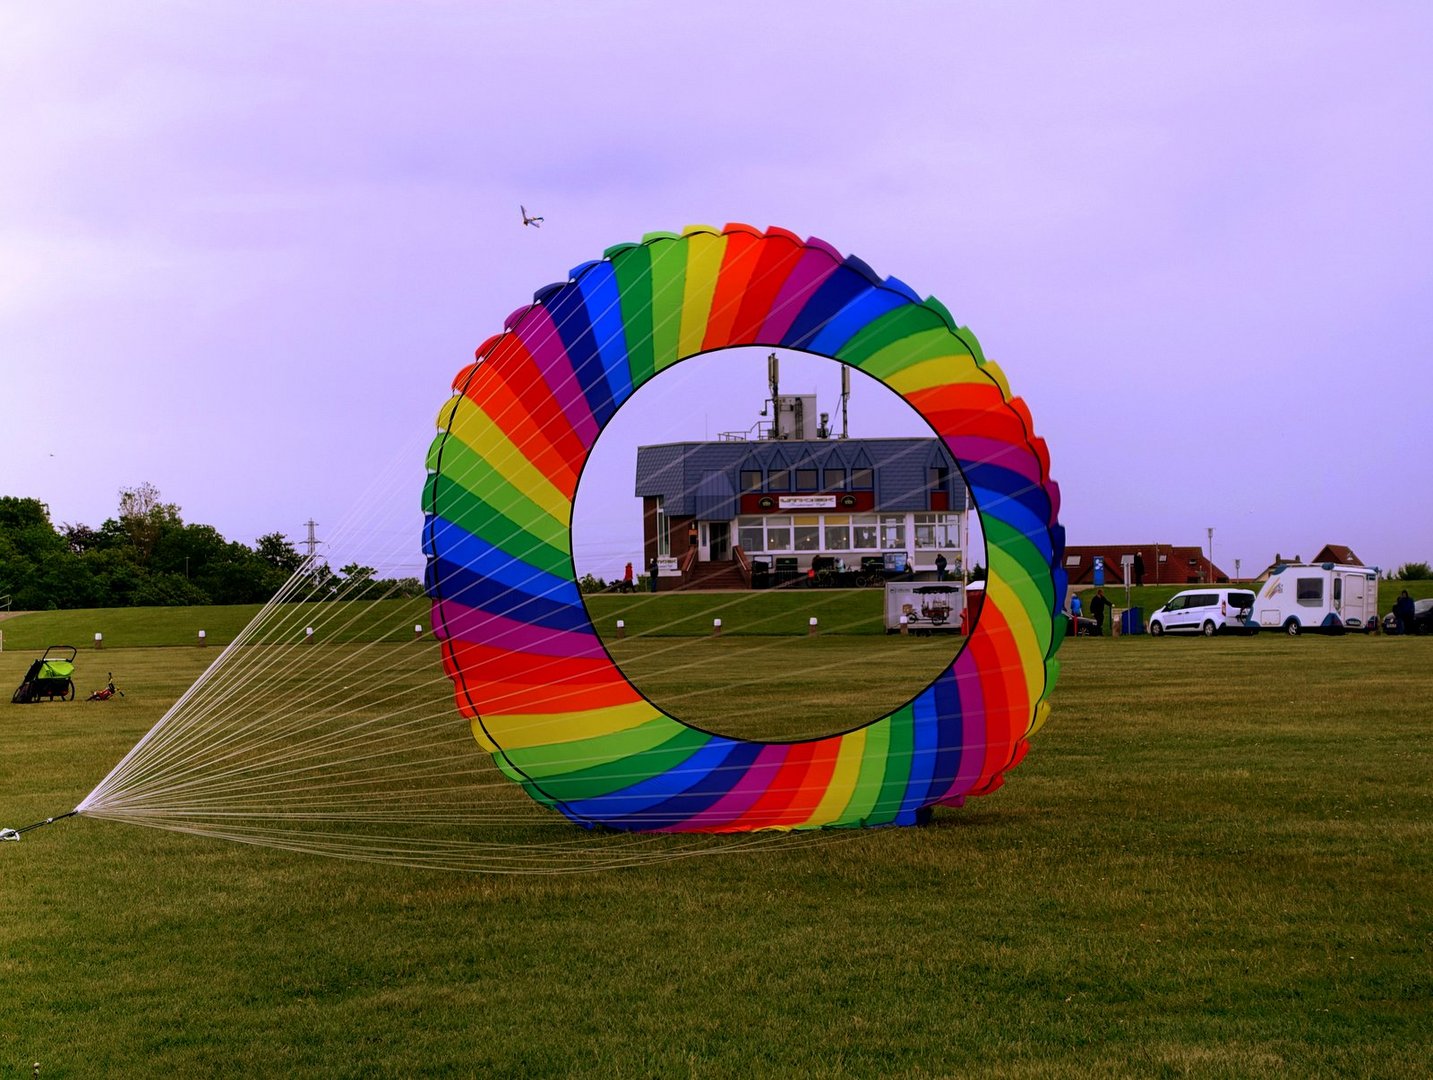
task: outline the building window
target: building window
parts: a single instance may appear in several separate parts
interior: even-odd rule
[[[795,471],[796,490],[800,492],[813,492],[817,490],[818,476],[818,470],[811,468],[800,468]]]
[[[947,488],[949,470],[945,467],[931,467],[928,471],[928,479],[930,492],[945,492]]]
[[[759,519],[753,524],[748,523],[748,519],[741,519],[738,530],[738,544],[746,552],[760,552],[764,550],[763,528]]]
[[[864,550],[875,550],[878,546],[878,519],[873,515],[867,516],[856,516],[852,518],[852,548]]]
[[[846,478],[846,470],[839,468],[826,468],[823,475],[823,491],[839,491],[844,490]]]
[[[785,468],[773,468],[768,475],[767,490],[775,492],[784,492],[790,490],[790,471]]]
[[[851,472],[851,489],[856,490],[872,490],[874,486],[874,479],[873,468],[853,468]]]
[[[663,506],[663,495],[654,496],[655,504],[657,551],[658,557],[666,557],[670,555],[670,543],[668,519]]]
[[[943,513],[915,514],[913,520],[915,547],[920,548],[947,548],[958,546],[952,542],[949,516]]]
[[[905,533],[905,518],[901,516],[881,516],[880,521],[881,540],[880,544],[881,548],[887,550],[905,550],[906,546]]]
[[[824,518],[825,550],[832,551],[843,551],[850,550],[850,520],[848,516],[829,515]]]
[[[744,469],[740,473],[740,489],[742,493],[760,492],[762,484],[762,472],[758,469],[754,470]]]
[[[766,551],[788,551],[792,549],[792,541],[791,520],[790,516],[768,516],[765,523],[766,527]]]
[[[794,518],[794,529],[795,551],[815,551],[820,550],[820,516],[799,516]]]

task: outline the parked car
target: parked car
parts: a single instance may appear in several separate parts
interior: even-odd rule
[[[1416,634],[1428,634],[1433,633],[1433,598],[1414,600],[1414,614],[1412,632]],[[1383,617],[1382,627],[1384,634],[1395,634],[1399,632],[1396,616],[1390,612]]]
[[[1252,591],[1227,588],[1188,589],[1178,593],[1150,616],[1149,633],[1157,637],[1165,633],[1199,633],[1211,637],[1219,633],[1238,633],[1250,635],[1258,632],[1259,625],[1251,618],[1256,597]]]

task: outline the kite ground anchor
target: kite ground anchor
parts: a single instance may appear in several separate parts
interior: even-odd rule
[[[5,828],[0,830],[0,842],[9,841],[18,841],[24,833],[65,818],[75,815],[79,810],[70,811],[18,829]]]

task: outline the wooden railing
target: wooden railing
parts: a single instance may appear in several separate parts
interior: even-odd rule
[[[698,547],[692,546],[683,555],[679,560],[678,567],[680,575],[685,579],[689,574],[697,559],[699,552]]]
[[[738,544],[732,550],[746,587],[750,589],[752,585],[752,560]]]

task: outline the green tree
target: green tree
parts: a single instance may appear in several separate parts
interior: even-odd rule
[[[131,596],[131,603],[140,606],[172,606],[201,605],[210,603],[209,597],[200,589],[181,575],[170,573],[146,573]]]
[[[160,491],[152,484],[146,481],[134,488],[122,488],[119,493],[119,525],[128,536],[141,565],[147,565],[154,548],[165,528],[182,526],[178,504],[160,502]]]
[[[297,570],[303,564],[303,558],[284,534],[280,532],[274,532],[259,537],[256,542],[256,552],[259,557],[272,566],[289,574]]]
[[[60,531],[71,551],[77,555],[82,555],[89,551],[98,549],[104,545],[105,537],[101,532],[82,523],[72,524],[64,523]]]
[[[75,576],[76,557],[61,534],[56,531],[50,520],[48,507],[37,498],[0,497],[0,595],[9,595],[12,608],[19,610],[45,610],[76,605]]]
[[[1402,565],[1396,573],[1396,577],[1401,580],[1427,580],[1433,577],[1433,569],[1428,562],[1410,562]]]
[[[340,568],[339,573],[342,579],[337,599],[350,600],[371,599],[381,594],[381,586],[374,580],[375,568],[361,565],[355,562]]]
[[[423,595],[425,590],[422,580],[416,577],[405,577],[398,579],[386,579],[379,582],[382,587],[383,595],[393,598],[411,598]]]

